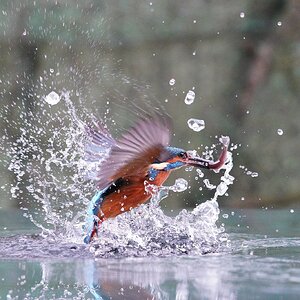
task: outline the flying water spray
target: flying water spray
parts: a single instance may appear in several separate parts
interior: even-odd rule
[[[91,156],[86,159],[87,147],[86,139],[85,124],[96,122],[97,117],[91,116],[89,111],[84,110],[79,114],[71,99],[70,93],[66,92],[58,93],[54,91],[47,94],[37,105],[37,110],[34,123],[28,124],[23,116],[24,125],[20,130],[20,135],[18,139],[8,145],[8,169],[15,174],[16,182],[10,189],[12,197],[19,199],[25,217],[29,218],[41,231],[41,235],[45,238],[59,242],[66,241],[82,244],[84,235],[83,225],[86,217],[86,210],[95,188],[95,183],[92,179],[97,172],[97,166],[101,160],[106,158],[110,150],[104,147],[97,157]],[[152,187],[153,196],[150,202],[142,205],[135,209],[104,222],[99,230],[99,239],[95,240],[90,248],[95,257],[126,256],[166,255],[181,254],[200,254],[218,251],[227,243],[227,236],[224,232],[224,227],[216,225],[219,216],[218,197],[224,195],[234,179],[230,174],[232,167],[232,155],[228,150],[226,163],[220,170],[223,174],[212,199],[200,204],[191,211],[181,210],[176,217],[167,216],[160,207],[161,200],[172,201],[173,193],[180,193],[189,188],[189,184],[184,178],[178,178],[173,185],[159,188]],[[205,174],[197,169],[197,174],[205,180]],[[60,110],[53,111],[49,108],[60,105]],[[25,184],[26,195],[21,187]]]

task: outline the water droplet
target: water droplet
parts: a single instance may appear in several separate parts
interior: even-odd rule
[[[290,209],[290,213],[294,213],[294,209]]]
[[[244,18],[245,17],[245,13],[244,12],[240,12],[240,18]]]
[[[54,69],[50,68],[50,73],[54,73]]]
[[[279,27],[282,26],[282,22],[280,21],[278,21],[277,24]]]
[[[216,186],[210,183],[209,179],[204,179],[203,182],[208,189],[211,190],[215,189],[216,187]]]
[[[241,197],[241,200],[244,201],[246,199],[243,197]]]
[[[188,120],[187,123],[189,127],[190,128],[195,131],[198,132],[199,132],[205,128],[205,122],[204,120],[194,119],[192,118]]]
[[[229,215],[227,214],[223,214],[222,217],[226,219],[228,219]]]
[[[197,172],[199,177],[202,178],[204,177],[204,174],[201,169],[196,169],[196,173]]]
[[[26,29],[25,29],[22,34],[22,36],[26,36],[27,34],[27,33]]]
[[[172,78],[171,80],[170,78],[169,85],[173,86],[175,83],[176,82],[174,78]]]
[[[221,182],[217,187],[217,190],[216,191],[219,196],[225,195],[224,194],[227,192],[228,188],[228,187],[225,182]]]
[[[49,93],[44,99],[47,103],[51,105],[56,105],[60,100],[60,96],[55,92],[53,91]]]
[[[185,100],[184,99],[185,104],[189,105],[193,103],[195,99],[195,92],[191,90],[190,89],[186,95]]]
[[[188,182],[184,179],[183,178],[179,178],[175,180],[175,184],[173,185],[171,189],[175,192],[182,192],[186,190],[188,186]]]
[[[193,166],[189,166],[185,168],[185,171],[190,172],[193,170]]]
[[[282,134],[283,136],[283,130],[282,129],[278,129],[277,132],[277,134],[281,136]]]
[[[230,138],[227,136],[221,136],[219,139],[219,140],[223,145],[228,147],[230,142]]]

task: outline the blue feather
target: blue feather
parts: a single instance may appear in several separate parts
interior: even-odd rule
[[[185,152],[184,150],[179,148],[173,147],[166,147],[167,151],[170,153],[170,157],[168,159],[172,158],[179,155],[180,153]]]
[[[150,181],[154,181],[156,178],[159,172],[159,171],[153,168],[150,168],[148,172],[149,179]]]
[[[173,162],[168,164],[164,169],[166,171],[170,171],[170,170],[182,167],[184,164],[185,166],[185,163],[180,161],[176,161],[178,162]]]
[[[87,211],[87,215],[85,221],[85,229],[87,233],[86,237],[84,238],[84,242],[88,244],[89,243],[91,239],[91,235],[94,229],[94,228],[98,223],[96,219],[99,211],[100,206],[104,198],[103,199],[103,194],[107,189],[106,187],[105,189],[97,191],[96,193],[91,200],[91,201],[88,206]]]

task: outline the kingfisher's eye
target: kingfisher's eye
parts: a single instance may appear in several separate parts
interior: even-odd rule
[[[178,157],[179,155],[179,157],[184,159],[188,157],[187,156],[186,152],[182,152],[180,153],[179,153]]]

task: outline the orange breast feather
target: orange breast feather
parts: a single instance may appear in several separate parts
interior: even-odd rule
[[[128,183],[112,193],[106,196],[101,205],[99,211],[98,216],[101,220],[114,217],[122,213],[130,210],[136,207],[145,202],[151,198],[151,193],[145,191],[144,179],[134,177],[132,178],[128,178]],[[161,186],[168,177],[170,172],[159,172],[159,173],[154,181],[149,181],[149,183],[154,185]]]

